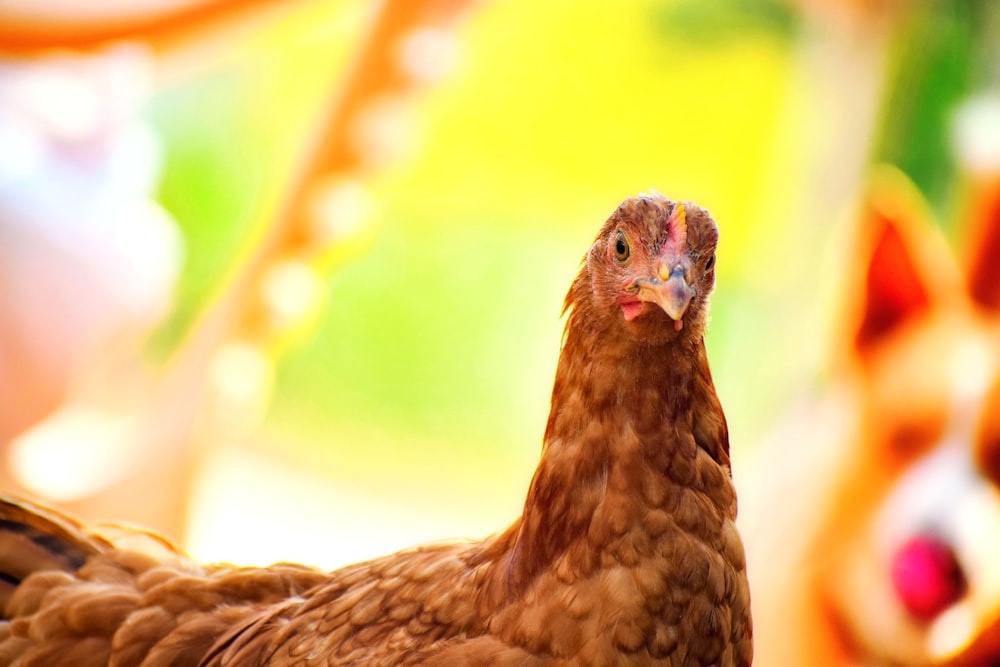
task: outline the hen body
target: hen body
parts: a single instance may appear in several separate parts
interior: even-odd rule
[[[706,210],[651,194],[626,200],[603,226],[567,296],[568,319],[541,456],[521,517],[506,530],[482,541],[419,547],[328,573],[286,564],[260,569],[197,565],[152,536],[121,531],[111,537],[88,530],[54,511],[11,500],[0,503],[0,602],[0,666],[111,665],[115,667],[305,665],[750,665],[752,653],[752,628],[743,548],[735,528],[736,498],[730,472],[727,426],[711,380],[703,340],[708,295],[713,288],[717,228]]]

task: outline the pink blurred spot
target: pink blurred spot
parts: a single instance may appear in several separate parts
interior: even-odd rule
[[[905,608],[916,618],[923,621],[929,621],[960,599],[966,590],[966,579],[950,546],[939,538],[929,535],[920,535],[907,542],[894,556],[891,567],[891,575],[896,592]]]

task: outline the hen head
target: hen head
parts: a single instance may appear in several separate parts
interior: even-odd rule
[[[568,296],[566,306],[595,311],[595,315],[608,315],[627,332],[641,339],[652,342],[679,335],[699,335],[703,332],[707,315],[707,299],[715,285],[715,254],[719,230],[707,211],[691,203],[674,202],[657,193],[641,195],[625,200],[605,223],[585,258],[583,268]]]

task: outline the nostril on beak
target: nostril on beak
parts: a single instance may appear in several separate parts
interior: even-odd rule
[[[686,277],[684,273],[683,267],[679,264],[671,268],[668,264],[664,263],[658,267],[658,277],[660,281],[665,282],[674,277],[680,278],[686,282]]]

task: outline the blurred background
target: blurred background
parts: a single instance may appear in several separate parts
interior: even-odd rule
[[[0,3],[0,474],[4,490],[46,499],[89,519],[127,519],[161,531],[201,559],[261,564],[286,559],[329,568],[430,539],[487,535],[516,518],[538,457],[562,328],[561,301],[597,228],[623,198],[651,189],[708,207],[723,230],[708,347],[739,467],[790,406],[823,386],[857,197],[873,164],[895,164],[915,182],[950,238],[958,235],[971,184],[996,175],[1000,161],[1000,5],[990,0],[724,0],[633,0],[615,3],[431,0],[163,1],[143,4],[8,0]]]

